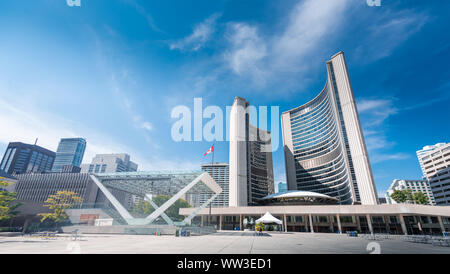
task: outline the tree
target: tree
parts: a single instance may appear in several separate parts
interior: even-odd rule
[[[182,199],[178,199],[175,203],[166,210],[165,213],[168,217],[174,221],[182,221],[184,218],[184,216],[179,215],[179,208],[188,208],[192,206],[186,201]],[[155,210],[148,201],[141,201],[133,208],[132,213],[140,215],[147,216],[151,214]],[[158,195],[153,198],[153,202],[159,207],[161,206],[172,197],[168,195]]]
[[[68,218],[68,216],[65,211],[67,209],[72,208],[75,204],[79,204],[84,200],[78,196],[78,193],[69,191],[57,191],[57,193],[49,196],[45,202],[43,207],[47,207],[54,211],[51,213],[41,213],[37,215],[42,216],[41,221],[42,223],[47,219],[53,220],[56,224]]]
[[[409,201],[413,201],[412,191],[408,189],[406,190],[394,190],[394,192],[390,195],[391,199],[398,203],[405,203]]]
[[[17,193],[13,192],[9,192],[1,188],[6,187],[11,184],[5,181],[4,182],[4,178],[0,177],[0,221],[7,220],[12,218],[18,215],[19,211],[15,210],[22,205],[21,203],[17,203],[16,201]]]
[[[142,216],[147,216],[151,214],[154,210],[150,203],[148,201],[140,200],[135,206],[132,211],[135,215]]]
[[[422,192],[419,191],[419,192],[414,193],[412,196],[414,203],[418,204],[427,205],[429,201],[427,196]]]

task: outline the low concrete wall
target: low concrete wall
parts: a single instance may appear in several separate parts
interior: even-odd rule
[[[112,219],[112,217],[110,216],[101,209],[97,208],[92,208],[94,209],[67,209],[66,212],[72,224],[79,224],[81,215],[85,214],[92,215],[99,215],[99,219]]]
[[[178,229],[174,226],[140,226],[118,225],[111,226],[70,226],[62,227],[63,233],[70,233],[78,228],[78,231],[84,234],[116,234],[139,235],[155,235],[157,231],[162,235],[175,235],[176,229]]]
[[[0,232],[0,237],[13,237],[22,236],[22,233],[20,232]]]
[[[156,233],[163,235],[175,235],[177,229],[180,229],[180,227],[165,225],[150,225],[142,226],[120,225],[115,225],[111,226],[66,226],[61,228],[64,233],[71,233],[78,228],[78,233],[89,234],[114,234],[137,235],[156,235]],[[217,231],[212,228],[185,227],[182,228],[191,232],[191,235],[202,235],[214,233]]]

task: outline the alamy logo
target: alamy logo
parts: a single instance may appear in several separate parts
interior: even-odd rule
[[[381,6],[381,0],[366,0],[367,4],[367,5],[372,7],[375,6],[379,6],[377,7]]]
[[[81,0],[66,0],[67,5],[71,7],[77,6],[78,7],[82,6],[81,5]]]

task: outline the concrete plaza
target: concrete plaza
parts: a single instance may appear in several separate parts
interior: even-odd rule
[[[138,253],[145,254],[233,254],[309,254],[313,253],[328,254],[368,254],[375,249],[379,248],[381,254],[403,253],[436,254],[442,253],[450,254],[450,247],[435,246],[427,244],[408,242],[404,238],[379,240],[373,241],[369,239],[358,237],[348,237],[347,235],[311,233],[274,233],[263,236],[255,236],[250,232],[224,232],[209,235],[185,237],[137,235],[83,235],[78,241],[72,241],[70,235],[64,234],[52,239],[48,239],[40,237],[21,236],[17,237],[0,237],[0,254],[8,253],[19,254],[23,253],[32,254],[64,254],[79,253],[86,254],[95,253],[104,254],[121,253],[134,254]]]

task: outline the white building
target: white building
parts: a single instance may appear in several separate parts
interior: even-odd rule
[[[274,193],[274,184],[273,171],[272,152],[271,135],[270,131],[260,129],[250,124],[250,106],[249,102],[242,98],[236,96],[230,114],[230,134],[229,181],[229,207],[257,205],[259,200],[268,195]]]
[[[312,191],[340,199],[340,204],[353,204],[374,205],[378,204],[378,199],[368,155],[361,127],[346,63],[343,52],[339,52],[327,62],[327,80],[324,88],[316,98],[305,104],[282,114],[282,129],[288,190]]]
[[[438,143],[434,145],[424,146],[423,149],[417,151],[416,154],[418,158],[419,163],[423,173],[423,176],[426,177],[425,167],[424,167],[422,159],[425,156],[430,152],[442,146],[446,145],[446,143]]]
[[[81,173],[106,173],[127,172],[132,172],[137,171],[138,165],[130,160],[130,155],[123,153],[121,154],[97,154],[92,160],[91,164],[83,164],[81,167]]]
[[[426,196],[428,197],[429,205],[436,205],[435,200],[433,194],[431,190],[431,187],[427,180],[401,180],[395,179],[390,186],[386,194],[387,203],[390,204],[397,204],[397,202],[392,199],[390,197],[392,193],[396,190],[411,190],[413,194],[418,192],[422,192]]]
[[[229,203],[229,167],[228,163],[210,163],[208,164],[202,164],[201,167],[202,171],[208,172],[211,177],[215,180],[222,189],[222,191],[211,203],[211,207],[228,207]],[[199,193],[195,194],[186,194],[186,201],[194,207],[198,207],[202,204],[206,202],[212,195],[212,193]]]
[[[425,154],[421,156],[419,161],[422,161],[424,168],[424,174],[429,182],[437,205],[446,205],[450,205],[450,143],[439,146]]]

